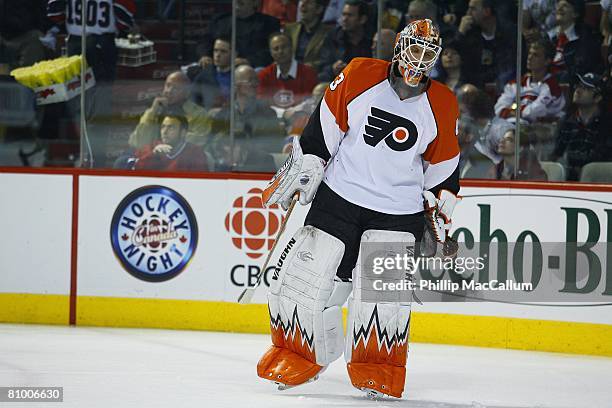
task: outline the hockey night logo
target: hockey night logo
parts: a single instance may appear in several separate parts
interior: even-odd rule
[[[198,230],[195,216],[187,201],[175,191],[163,186],[145,186],[132,192],[121,201],[114,213],[111,224],[111,242],[113,250],[124,269],[134,277],[149,282],[162,282],[173,278],[183,271],[195,253],[198,239]]]

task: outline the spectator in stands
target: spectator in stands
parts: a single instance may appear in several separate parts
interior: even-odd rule
[[[179,70],[169,75],[166,79],[163,90],[161,95],[155,98],[150,108],[146,110],[141,117],[137,126],[130,136],[129,141],[129,145],[133,148],[139,149],[154,142],[159,137],[161,119],[169,114],[185,116],[188,122],[188,126],[186,140],[200,146],[205,145],[207,141],[207,134],[208,124],[205,110],[189,99],[191,83],[186,75]]]
[[[462,85],[466,84],[466,75],[462,67],[462,58],[460,52],[459,44],[453,41],[452,41],[445,44],[441,54],[441,69],[438,70],[438,75],[437,80],[446,84],[452,91],[456,93]]]
[[[530,43],[536,40],[554,28],[556,24],[555,13],[557,0],[523,0],[522,15],[523,13],[523,24],[522,29],[525,40]]]
[[[184,116],[172,115],[165,115],[161,123],[160,134],[160,139],[145,147],[137,151],[134,168],[140,170],[187,171],[208,171],[207,159],[201,147],[188,142],[186,138],[189,124],[187,120]]]
[[[562,117],[565,104],[565,99],[559,85],[549,69],[555,50],[548,40],[541,38],[530,44],[527,60],[528,73],[522,77],[520,89],[521,101],[520,112],[521,118],[531,123],[544,120],[554,120]],[[505,87],[495,106],[495,113],[500,117],[510,121],[516,121],[516,81],[510,81]]]
[[[486,178],[492,178],[491,168],[492,164],[491,160],[475,148],[477,144],[480,131],[477,124],[468,116],[464,116],[459,119],[458,134],[458,140],[460,149],[459,168],[459,174],[460,178],[475,178],[479,179]]]
[[[600,49],[601,39],[599,35],[595,35],[582,21],[584,12],[584,0],[561,0],[557,2],[555,15],[556,23],[555,28],[548,32],[548,36],[556,47],[556,52],[552,65],[552,72],[558,75],[561,82],[566,83],[573,81],[576,73],[583,74],[587,72],[601,72],[603,68]]]
[[[309,119],[321,100],[328,86],[328,82],[323,82],[316,85],[313,89],[311,97],[310,97],[299,104],[286,110],[283,115],[283,119],[286,125],[286,131],[289,136],[301,135]],[[284,150],[288,143],[289,151],[291,150],[291,140],[287,141],[286,138]]]
[[[514,124],[511,123],[494,115],[493,104],[488,94],[482,90],[478,89],[472,93],[464,94],[460,94],[459,99],[462,106],[462,111],[461,120],[466,119],[473,128],[469,130],[475,136],[474,147],[477,151],[489,159],[489,162],[498,163],[502,160],[497,152],[497,148],[500,141],[504,135],[508,130],[514,129]]]
[[[0,4],[0,64],[7,64],[7,72],[15,68],[29,66],[45,58],[45,49],[39,37],[51,26],[46,18],[45,6],[39,0],[3,0]]]
[[[297,14],[298,0],[263,0],[262,2],[261,13],[272,16],[276,18],[280,21],[281,27],[288,23],[296,21]]]
[[[320,71],[321,59],[321,49],[328,32],[333,28],[322,23],[321,19],[324,12],[327,0],[301,0],[299,6],[301,13],[298,22],[286,24],[283,31],[288,34],[291,39],[296,60],[310,66],[317,71]]]
[[[297,62],[293,57],[293,53],[290,37],[284,33],[276,33],[271,36],[269,42],[270,52],[275,62],[261,70],[258,74],[259,82],[258,95],[266,100],[271,105],[283,111],[288,108],[301,102],[310,95],[314,87],[318,83],[316,71],[307,65]]]
[[[235,73],[236,89],[236,102],[234,114],[234,132],[243,132],[253,140],[251,145],[269,153],[280,152],[283,145],[283,131],[276,114],[265,101],[257,99],[258,78],[254,69],[247,65],[242,65],[237,68]],[[209,113],[209,132],[215,140],[229,136],[230,130],[230,107],[212,109]]]
[[[571,181],[579,180],[581,167],[590,162],[603,161],[612,161],[612,120],[609,115],[602,115],[602,93],[604,84],[600,76],[592,73],[588,73],[579,77],[573,96],[570,112],[560,125],[552,160],[559,160],[566,153],[566,158],[568,173],[567,179]]]
[[[246,59],[245,63],[255,67],[263,67],[269,65],[272,61],[268,48],[262,45],[267,43],[268,38],[271,34],[280,30],[280,23],[277,18],[257,12],[258,0],[236,0],[236,48],[238,57]],[[215,39],[221,37],[231,38],[232,14],[228,12],[215,15],[210,22],[208,33],[197,47],[197,51],[201,57],[201,62],[203,66],[212,63],[212,56]]]
[[[459,165],[460,178],[464,178],[465,167],[471,167],[469,160],[469,156],[474,150],[474,145],[477,139],[475,130],[476,126],[474,125],[472,120],[465,116],[461,116],[457,128],[457,136],[460,150]]]
[[[329,0],[322,3],[324,8],[322,16],[322,22],[327,25],[334,25],[339,24],[344,4],[344,0]],[[301,20],[303,12],[301,6],[303,2],[308,0],[299,0],[298,4],[297,19],[298,21]]]
[[[461,18],[456,39],[463,48],[463,63],[469,82],[479,86],[490,84],[498,90],[515,75],[516,42],[515,37],[516,29],[512,26],[513,22],[502,18],[498,18],[495,11],[493,0],[470,0],[467,14]]]
[[[204,65],[196,66],[192,69],[189,69],[188,75],[193,79],[193,99],[199,105],[207,109],[214,107],[219,107],[228,104],[230,96],[231,68],[230,62],[231,54],[231,43],[229,38],[225,37],[218,37],[214,43],[212,63],[206,63],[206,60],[202,61]]]
[[[460,113],[459,130],[458,135],[461,152],[459,161],[460,177],[465,178],[495,178],[491,170],[491,166],[500,162],[501,158],[497,153],[497,145],[507,130],[513,129],[515,125],[494,116],[493,104],[488,94],[471,84],[465,84],[457,91]]]
[[[321,51],[322,70],[318,73],[320,81],[329,81],[339,74],[354,57],[372,57],[371,48],[373,34],[369,32],[368,25],[368,4],[361,0],[346,0],[344,6],[340,25],[328,33]]]
[[[406,24],[416,20],[429,19],[436,22],[437,18],[437,8],[434,2],[430,0],[413,0],[410,1],[406,12],[404,16]]]
[[[373,38],[372,45],[372,55],[382,60],[389,61],[393,58],[395,42],[396,35],[395,31],[390,29],[384,28],[380,32],[380,55],[377,55],[377,52],[379,33],[375,33]]]
[[[241,172],[276,172],[276,167],[272,155],[260,149],[254,141],[250,134],[243,132],[235,132],[233,141],[228,137],[219,138],[214,144],[212,155],[216,162],[215,171],[230,172],[234,171]]]
[[[529,134],[524,133],[519,151],[518,168],[516,178],[514,174],[515,166],[517,165],[515,145],[515,134],[514,130],[508,130],[498,144],[497,152],[503,159],[491,169],[497,180],[536,180],[547,181],[547,176],[540,163],[537,158],[536,152],[531,146],[529,142]]]
[[[86,30],[86,58],[88,63],[92,68],[97,84],[112,82],[115,78],[118,54],[115,39],[118,34],[131,30],[134,25],[135,0],[98,0],[95,4],[100,12],[95,16],[88,11]],[[49,0],[47,8],[47,14],[50,19],[57,24],[65,24],[68,34],[66,49],[69,56],[81,54],[82,15],[74,4],[74,0]],[[110,99],[102,101],[100,103],[110,103]],[[93,16],[93,22],[88,21]]]
[[[466,115],[468,113],[469,105],[477,95],[480,91],[479,88],[472,84],[463,84],[457,91],[457,95],[458,101],[459,106],[460,116]]]
[[[448,24],[443,20],[438,19],[438,7],[433,0],[413,0],[409,3],[407,11],[404,16],[404,20],[400,22],[399,27],[403,27],[407,24],[413,21],[423,19],[429,19],[438,25],[442,38],[446,40],[455,36],[456,34],[456,28],[452,24]]]

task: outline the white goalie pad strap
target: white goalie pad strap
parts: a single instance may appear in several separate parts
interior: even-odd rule
[[[408,232],[369,230],[362,235],[359,257],[353,273],[353,294],[348,300],[349,313],[347,325],[347,337],[345,356],[347,363],[352,361],[353,353],[357,353],[356,362],[388,363],[401,366],[405,361],[412,296],[412,290],[407,286],[402,288],[396,285],[410,277],[404,267],[403,260],[414,256],[415,236]],[[393,259],[393,267],[389,262],[385,265],[384,261],[374,261],[380,259]],[[374,269],[375,263],[384,267],[382,271]],[[399,255],[400,265],[395,264]],[[395,285],[391,290],[389,284]]]
[[[334,278],[344,252],[344,244],[338,239],[312,226],[300,227],[279,256],[268,297],[272,329],[278,336],[272,335],[276,346],[286,347],[321,366],[326,366],[342,354],[343,346],[343,335],[341,307],[350,292],[350,283],[335,282]],[[279,338],[281,331],[284,338],[279,344],[274,340]]]
[[[311,154],[304,155],[299,143],[299,139],[297,136],[293,138],[291,154],[268,184],[262,195],[263,204],[267,207],[276,203],[280,203],[283,208],[287,209],[295,193],[299,192],[299,200],[302,205],[306,205],[311,202],[322,180],[323,176],[325,163],[323,159]]]

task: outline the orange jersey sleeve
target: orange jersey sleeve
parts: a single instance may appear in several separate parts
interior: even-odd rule
[[[369,58],[355,58],[347,66],[329,85],[321,102],[313,114],[304,130],[300,143],[304,153],[314,154],[326,160],[335,155],[342,138],[349,128],[348,107],[351,101],[361,94],[382,81],[386,80],[390,63],[385,61]]]
[[[457,194],[459,188],[458,184],[458,168],[460,150],[457,137],[458,129],[459,109],[456,97],[448,87],[432,79],[427,95],[436,123],[437,133],[434,139],[423,154],[423,160],[427,162],[425,172],[424,189],[433,189],[451,177],[457,180],[452,182],[452,186],[444,186]]]

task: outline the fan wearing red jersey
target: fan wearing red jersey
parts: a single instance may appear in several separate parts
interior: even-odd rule
[[[341,307],[351,293],[344,351],[349,376],[353,385],[373,396],[386,395],[401,397],[404,388],[411,304],[410,296],[398,298],[397,293],[381,291],[374,296],[366,296],[367,271],[362,268],[360,246],[393,242],[406,251],[421,240],[426,221],[438,243],[446,240],[459,190],[457,123],[459,111],[457,101],[451,90],[428,76],[440,55],[441,43],[438,29],[428,19],[414,21],[398,34],[392,62],[366,58],[355,58],[328,87],[323,99],[309,120],[299,141],[295,140],[290,158],[271,181],[263,194],[264,204],[281,203],[284,207],[297,192],[302,204],[312,203],[303,227],[296,233],[279,258],[268,297],[273,345],[258,363],[258,376],[276,382],[282,388],[312,381],[341,354],[342,334]]]

